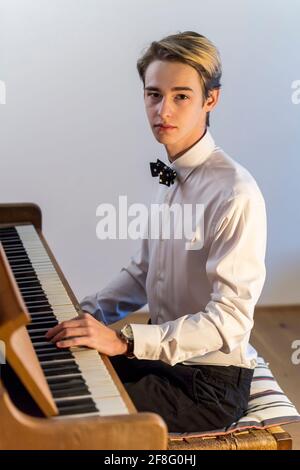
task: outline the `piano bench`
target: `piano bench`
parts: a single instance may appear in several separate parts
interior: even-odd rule
[[[296,422],[300,423],[300,415],[295,407],[280,387],[269,366],[262,357],[258,357],[251,386],[248,411],[237,423],[233,423],[229,429],[217,430],[215,432],[201,433],[190,433],[176,434],[169,433],[168,442],[168,449],[173,450],[182,450],[186,449],[197,450],[205,449],[210,450],[269,450],[286,450],[292,448],[292,437],[281,426],[288,423]],[[149,316],[146,311],[140,311],[126,318],[127,323],[147,323]]]
[[[205,436],[199,437],[187,434],[177,435],[179,436],[169,435],[168,444],[168,450],[253,450],[292,450],[292,438],[281,426],[274,426],[266,429],[250,429],[242,431],[237,431],[224,435]]]

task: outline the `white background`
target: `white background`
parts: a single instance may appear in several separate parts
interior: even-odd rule
[[[267,279],[259,304],[291,304],[300,302],[300,213],[299,206],[300,106],[292,103],[292,81],[300,79],[300,0],[216,0],[212,2],[171,0],[0,0],[0,79],[6,83],[6,104],[0,105],[0,202],[36,202],[43,211],[43,231],[48,242],[78,298],[102,288],[129,260],[129,256],[138,246],[134,240],[111,240],[101,241],[96,238],[96,208],[103,201],[117,205],[119,195],[127,195],[129,204],[136,202],[148,203],[159,182],[150,176],[149,161],[159,158],[167,161],[164,147],[156,142],[149,127],[144,109],[142,86],[136,68],[137,59],[150,42],[180,31],[193,30],[209,37],[220,50],[223,64],[222,95],[218,108],[212,113],[210,130],[217,144],[253,174],[265,197],[268,217]]]

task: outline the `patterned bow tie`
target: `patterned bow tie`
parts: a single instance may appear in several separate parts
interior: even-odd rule
[[[150,162],[150,167],[152,176],[155,177],[159,176],[159,183],[169,186],[174,183],[174,181],[177,175],[176,171],[171,168],[158,159],[157,158],[157,162]]]

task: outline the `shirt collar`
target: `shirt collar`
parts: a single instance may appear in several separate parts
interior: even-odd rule
[[[202,138],[198,141],[188,150],[177,159],[169,166],[176,171],[178,178],[180,182],[184,182],[192,171],[206,160],[215,148],[215,143],[208,129],[207,129],[205,133]]]

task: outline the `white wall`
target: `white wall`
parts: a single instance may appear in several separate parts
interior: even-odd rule
[[[6,104],[0,104],[0,202],[34,201],[41,206],[44,218],[44,234],[78,298],[102,287],[124,265],[137,245],[134,240],[111,240],[101,241],[96,238],[96,207],[103,202],[117,203],[119,195],[128,195],[128,202],[149,202],[151,193],[157,186],[157,181],[150,177],[148,161],[166,156],[165,149],[154,140],[143,107],[142,86],[136,70],[136,61],[142,50],[151,41],[179,31],[194,30],[208,36],[220,49],[223,62],[223,86],[221,102],[211,117],[211,131],[218,145],[253,173],[265,197],[268,213],[267,281],[259,304],[300,303],[300,228],[299,191],[300,105],[292,103],[292,82],[300,79],[300,31],[299,26],[300,0],[225,0],[211,2],[168,0],[0,0],[0,79],[6,84]]]

